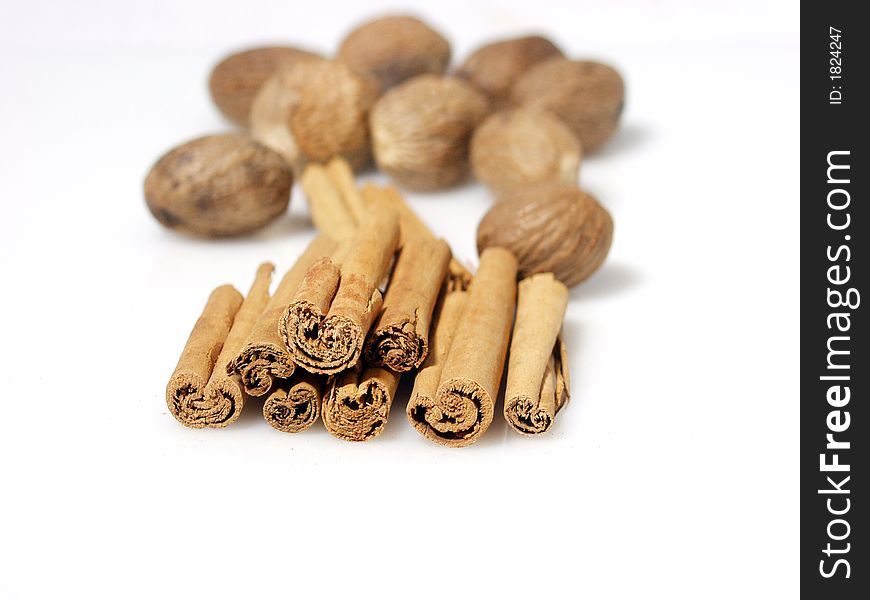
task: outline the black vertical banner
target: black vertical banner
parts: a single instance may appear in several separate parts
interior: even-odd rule
[[[867,467],[867,448],[870,443],[870,413],[867,409],[870,375],[867,320],[864,295],[868,268],[866,236],[870,236],[870,212],[867,123],[870,118],[870,98],[867,94],[869,24],[857,14],[865,7],[861,3],[820,2],[802,3],[801,36],[801,333],[801,588],[806,597],[835,599],[870,598],[870,535],[867,530],[870,477]]]

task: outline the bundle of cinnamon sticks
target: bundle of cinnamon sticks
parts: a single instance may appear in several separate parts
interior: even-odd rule
[[[311,427],[320,418],[331,435],[350,441],[368,441],[385,430],[401,377],[413,377],[413,389],[405,410],[408,421],[427,439],[454,448],[477,442],[491,424],[506,367],[503,415],[513,430],[529,436],[545,432],[568,399],[569,377],[561,328],[568,297],[567,288],[549,273],[530,276],[517,284],[517,260],[509,251],[499,247],[484,249],[475,275],[453,258],[449,246],[426,227],[394,188],[368,184],[359,190],[348,163],[336,158],[327,165],[310,164],[301,176],[312,219],[320,232],[269,295],[273,265],[262,264],[246,297],[227,284],[214,289],[193,329],[165,392],[169,409],[179,422],[190,427],[223,427],[235,421],[250,398],[263,398],[263,417],[276,430],[295,433]]]

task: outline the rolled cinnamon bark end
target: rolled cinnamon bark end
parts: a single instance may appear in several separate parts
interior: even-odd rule
[[[419,367],[428,354],[428,342],[431,318],[447,269],[451,253],[444,240],[410,241],[401,249],[383,304],[383,309],[368,338],[365,351],[368,364],[385,367],[400,373]]]
[[[194,428],[206,427],[209,423],[223,416],[215,413],[214,405],[203,397],[203,392],[244,298],[234,287],[225,284],[215,289],[211,294],[187,341],[175,370],[168,383],[166,390],[167,405],[172,415],[183,425]]]
[[[285,274],[266,307],[258,319],[240,352],[228,367],[240,377],[245,393],[255,397],[264,396],[271,388],[275,380],[286,379],[292,377],[296,366],[279,330],[279,323],[285,310],[292,301],[309,268],[317,261],[330,255],[335,249],[337,243],[322,234],[312,241],[290,270]]]
[[[320,414],[324,387],[324,377],[305,372],[300,370],[293,379],[277,382],[265,402],[263,408],[263,414],[266,421],[276,430],[288,433],[295,433],[305,430],[315,423]]]
[[[389,269],[398,241],[399,230],[398,217],[390,207],[371,205],[340,267],[330,259],[321,260],[309,269],[293,301],[285,312],[281,321],[280,331],[295,363],[310,372],[325,374],[336,374],[355,366],[361,355],[365,338],[380,309],[383,300],[377,286]]]
[[[525,435],[536,435],[549,430],[557,413],[568,400],[568,377],[565,347],[560,334],[568,299],[568,290],[551,272],[531,276],[521,281],[518,287],[518,301],[508,366],[504,411],[505,419],[514,430]]]
[[[334,436],[347,441],[367,441],[379,435],[383,430],[388,420],[392,402],[401,376],[386,369],[371,367],[361,372],[353,369],[335,377],[330,384],[324,399],[323,419],[326,429]]]
[[[415,384],[415,391],[408,408],[408,417],[417,430],[430,440],[450,447],[460,447],[475,443],[491,424],[509,340],[516,295],[517,259],[508,251],[501,248],[488,248],[481,256],[480,267],[471,284],[466,305],[457,324],[439,376],[439,383],[433,396],[426,396]]]
[[[467,300],[467,292],[460,288],[453,288],[448,280],[433,317],[430,351],[415,378],[410,400],[407,406],[407,415],[410,421],[421,433],[425,433],[426,425],[418,405],[431,406],[440,380],[441,372]],[[415,415],[422,417],[417,419]]]
[[[324,257],[308,269],[296,293],[294,301],[285,310],[279,325],[279,330],[292,359],[296,364],[309,371],[323,373],[351,358],[354,351],[352,341],[356,338],[357,332],[351,325],[350,331],[334,331],[335,323],[326,324],[326,315],[339,286],[342,270],[328,257]],[[327,338],[322,335],[326,326],[331,326],[331,331],[340,335]]]
[[[234,372],[231,365],[269,301],[269,288],[274,270],[274,264],[264,263],[259,266],[253,284],[235,316],[233,323],[208,382],[205,387],[203,396],[205,404],[211,406],[212,418],[205,421],[208,427],[224,427],[235,421],[243,410],[246,397],[241,382]]]

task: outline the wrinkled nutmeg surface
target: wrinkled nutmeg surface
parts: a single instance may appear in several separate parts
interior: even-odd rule
[[[476,130],[471,140],[471,165],[475,177],[496,192],[553,181],[576,184],[581,160],[580,144],[573,132],[557,118],[549,113],[526,108],[499,111],[489,116]]]
[[[551,111],[573,130],[581,142],[585,152],[593,151],[611,136],[617,128],[624,101],[624,83],[618,72],[608,65],[591,61],[574,61],[562,58],[553,58],[533,66],[516,82],[511,92],[511,100],[513,104]]]
[[[377,95],[377,86],[373,81],[354,72],[346,65],[338,61],[316,60],[301,62],[276,74],[265,83],[255,98],[251,112],[252,133],[256,139],[277,151],[296,169],[302,169],[307,161],[326,162],[337,156],[343,156],[355,168],[361,168],[371,159],[367,123],[368,113]]]
[[[518,259],[520,278],[537,273],[551,272],[566,285],[573,286],[591,276],[604,262],[612,242],[613,224],[610,214],[592,197],[571,184],[546,184],[505,193],[482,219],[477,231],[477,244],[479,253],[488,247],[502,247],[511,251]]]
[[[376,103],[372,110],[370,120],[373,148],[377,165],[400,183],[410,188],[425,190],[435,190],[455,184],[467,177],[469,170],[469,146],[471,134],[488,113],[489,105],[485,97],[460,79],[448,76],[420,75],[385,93]]]
[[[468,81],[478,89],[486,94],[498,106],[508,101],[511,88],[518,78],[532,66],[546,59],[563,56],[562,51],[551,41],[543,37],[535,35],[501,40],[484,45],[471,54],[457,71],[456,75]]]
[[[340,45],[338,58],[355,70],[375,79],[382,90],[391,88],[415,76],[428,73],[443,74],[449,64],[451,53],[449,42],[440,34],[418,19],[408,16],[389,16],[365,23],[350,32]]]
[[[280,156],[268,148],[241,134],[224,134],[195,139],[172,150],[158,160],[144,180],[144,193],[148,208],[159,222],[169,228],[204,237],[219,237],[237,235],[257,230],[287,211],[293,179],[290,169]]]
[[[300,61],[320,58],[319,56],[307,51],[291,47],[263,47],[251,49],[226,56],[213,68],[209,81],[209,87],[214,103],[227,118],[242,126],[248,126],[251,106],[258,91],[267,80],[279,70],[290,67]]]

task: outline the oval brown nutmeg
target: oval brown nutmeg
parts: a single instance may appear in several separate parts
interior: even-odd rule
[[[342,156],[356,169],[366,166],[371,156],[367,121],[369,110],[377,95],[377,87],[375,83],[351,70],[346,64],[336,61],[321,60],[301,62],[276,74],[265,83],[255,98],[251,112],[251,132],[257,140],[278,152],[299,172],[308,161],[326,162],[337,156]]]
[[[488,102],[485,97],[460,79],[450,76],[420,75],[385,93],[376,103],[371,112],[370,121],[373,150],[378,167],[389,174],[400,183],[410,188],[422,190],[436,190],[455,184],[467,177],[469,170],[469,144],[472,133],[488,112]]]
[[[220,237],[238,235],[258,230],[287,211],[293,179],[289,166],[277,153],[241,134],[222,134],[195,139],[171,150],[157,161],[145,179],[144,192],[148,208],[158,221],[166,227],[186,233],[204,237]]]
[[[505,247],[518,258],[520,278],[536,273],[551,272],[566,285],[573,286],[588,278],[601,266],[607,255],[612,241],[613,223],[610,214],[590,195],[571,185],[561,184],[548,184],[505,193],[500,202],[492,207],[479,224],[477,234],[478,252],[488,247]]]
[[[619,73],[608,65],[591,61],[575,61],[562,58],[554,58],[534,65],[516,82],[511,92],[511,103],[552,112],[573,130],[582,143],[584,152],[590,152],[596,149],[616,131],[624,102],[624,83]]]
[[[417,18],[407,16],[388,16],[364,23],[349,33],[340,45],[337,57],[355,70],[375,79],[382,91],[395,86],[415,76],[428,73],[443,75],[450,61],[451,53],[449,42],[439,33]]]
[[[479,48],[471,54],[457,71],[456,75],[466,80],[487,95],[497,105],[504,104],[508,99],[511,88],[521,75],[534,65],[546,59],[564,56],[562,52],[553,42],[542,36],[531,35],[492,42]]]
[[[293,47],[259,47],[231,54],[222,59],[212,70],[209,80],[209,88],[214,103],[227,118],[241,126],[248,126],[251,106],[258,91],[267,80],[279,70],[290,67],[303,60],[319,59],[319,55]]]
[[[501,110],[489,116],[476,130],[471,141],[471,165],[475,177],[496,192],[548,182],[560,182],[576,184],[581,160],[581,146],[573,132],[556,117],[548,113],[526,108]]]

